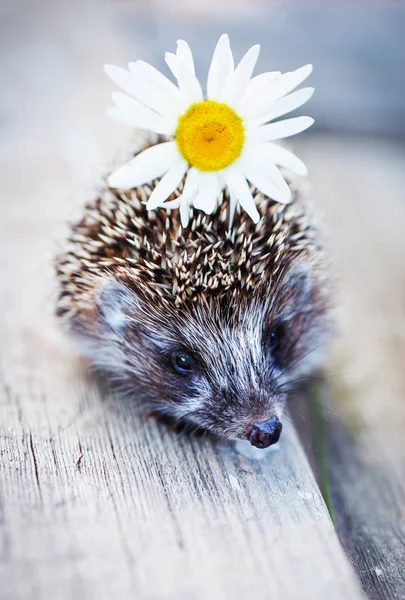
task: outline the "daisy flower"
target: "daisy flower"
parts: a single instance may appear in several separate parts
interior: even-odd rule
[[[121,123],[171,137],[146,149],[110,175],[108,185],[114,188],[133,188],[159,178],[146,206],[151,210],[161,206],[169,208],[179,207],[182,225],[188,225],[190,205],[211,215],[223,196],[222,191],[228,188],[232,210],[238,202],[256,224],[260,218],[252,192],[252,186],[275,201],[285,203],[290,202],[291,192],[278,167],[286,167],[300,175],[308,173],[304,163],[292,153],[273,142],[301,132],[312,125],[314,119],[303,116],[271,122],[304,104],[313,94],[313,88],[308,87],[292,92],[313,70],[309,64],[290,73],[268,72],[251,77],[259,55],[260,45],[251,47],[235,68],[228,36],[224,34],[220,37],[213,55],[208,74],[206,97],[195,74],[193,56],[187,43],[183,40],[177,41],[177,54],[165,53],[166,63],[177,81],[176,85],[152,66],[140,60],[129,64],[129,71],[110,65],[104,67],[112,80],[128,94],[114,93],[115,106],[108,109],[108,115]],[[185,181],[181,194],[176,200],[167,202],[172,193],[178,188],[184,177]]]

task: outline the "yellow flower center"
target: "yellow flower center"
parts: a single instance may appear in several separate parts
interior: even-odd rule
[[[201,171],[213,171],[223,169],[236,160],[241,152],[244,140],[244,131],[241,119],[228,105],[211,100],[206,100],[199,103],[192,104],[183,115],[179,117],[175,137],[179,151],[189,164]]]

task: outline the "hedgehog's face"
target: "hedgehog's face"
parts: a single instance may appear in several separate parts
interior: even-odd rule
[[[272,292],[264,289],[251,296],[247,295],[230,300],[214,298],[187,311],[152,304],[121,284],[107,284],[100,295],[99,312],[103,326],[109,329],[111,336],[105,335],[100,364],[113,372],[115,378],[123,380],[136,397],[138,392],[160,412],[196,427],[205,429],[228,439],[250,439],[251,443],[259,447],[265,447],[277,441],[281,430],[280,421],[290,382],[308,371],[308,362],[319,345],[323,326],[324,308],[317,297],[316,285],[305,266],[299,265],[285,275]],[[107,339],[111,340],[110,350],[105,347]]]

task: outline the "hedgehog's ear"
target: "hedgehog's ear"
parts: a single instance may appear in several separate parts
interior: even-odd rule
[[[123,335],[129,320],[129,315],[135,307],[136,301],[136,295],[128,289],[124,284],[114,279],[109,279],[103,282],[99,290],[97,302],[101,321],[117,334]]]
[[[311,309],[312,299],[312,295],[314,287],[314,283],[312,273],[309,267],[304,263],[294,263],[287,271],[283,277],[280,284],[278,296],[278,304],[282,308],[286,318],[298,312],[306,312]]]

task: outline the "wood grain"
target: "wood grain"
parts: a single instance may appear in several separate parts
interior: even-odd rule
[[[253,462],[234,452],[233,447],[208,440],[177,436],[152,420],[142,420],[134,404],[124,403],[109,395],[103,396],[74,357],[59,344],[57,335],[52,339],[34,328],[19,341],[20,333],[2,362],[0,495],[1,499],[1,543],[0,576],[3,598],[106,598],[115,595],[120,598],[244,598],[251,595],[267,598],[294,598],[309,595],[313,598],[357,598],[361,596],[348,563],[340,547],[323,502],[293,429],[289,426],[280,451],[261,461]]]
[[[334,145],[328,137],[314,140],[305,149],[307,163],[313,171],[314,200],[324,209],[336,265],[340,265],[338,327],[339,331],[329,365],[329,388],[323,397],[326,426],[324,451],[331,496],[338,531],[367,593],[370,598],[405,598],[405,400],[405,375],[403,367],[405,352],[405,279],[403,258],[405,254],[405,148],[403,144],[379,140],[335,139]]]

